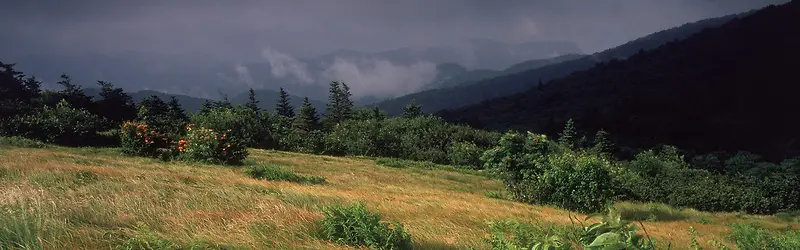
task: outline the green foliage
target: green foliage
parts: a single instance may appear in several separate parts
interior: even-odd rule
[[[27,77],[21,72],[14,69],[15,64],[5,64],[0,61],[0,123],[3,123],[5,119],[26,114],[35,110],[38,105],[34,103],[36,99],[40,97],[41,92],[40,87],[41,82],[37,81],[34,77]]]
[[[305,97],[299,113],[294,117],[293,128],[297,131],[309,132],[320,129],[320,123],[318,115],[316,109],[312,105],[307,97]]]
[[[97,133],[103,129],[105,123],[104,119],[86,111],[72,108],[64,99],[54,107],[45,106],[41,111],[23,116],[13,117],[3,130],[3,134],[10,136],[20,136],[41,141],[63,145],[78,146],[94,145],[98,144],[98,137]]]
[[[614,147],[612,143],[608,137],[608,133],[603,130],[599,130],[596,134],[594,138],[594,143],[591,149],[591,151],[604,157],[609,158],[613,156],[614,151]]]
[[[413,100],[405,106],[403,112],[402,117],[407,118],[413,118],[418,117],[423,115],[422,109],[421,105],[417,104],[415,100]]]
[[[731,240],[735,242],[738,249],[771,249],[779,250],[800,249],[800,232],[796,231],[790,231],[776,232],[765,229],[753,224],[746,224],[738,223],[731,226],[732,232],[730,236]]]
[[[546,204],[583,212],[594,212],[602,210],[611,203],[618,189],[612,170],[612,163],[594,154],[560,149],[554,145],[543,135],[529,134],[524,137],[518,133],[510,132],[502,137],[498,146],[486,151],[482,157],[487,167],[494,170],[503,181],[516,200],[540,204]]]
[[[324,209],[324,217],[322,221],[322,233],[326,239],[342,244],[357,246],[365,246],[371,249],[410,249],[412,248],[410,235],[406,232],[401,224],[397,222],[390,224],[382,222],[380,214],[368,211],[363,203],[358,203],[347,206],[331,206]]]
[[[577,133],[572,119],[568,119],[565,124],[563,131],[559,134],[558,142],[563,145],[569,148],[574,148],[577,144]]]
[[[520,222],[515,220],[508,219],[488,223],[491,231],[491,238],[488,240],[491,245],[493,250],[521,250],[526,249],[549,250],[567,250],[572,249],[570,240],[577,232],[575,228],[565,227],[561,227],[550,224],[546,225]]]
[[[26,148],[43,148],[48,147],[48,144],[39,141],[17,136],[12,137],[8,137],[0,136],[0,145],[17,147]]]
[[[157,250],[180,249],[180,246],[158,235],[145,224],[139,221],[134,228],[134,235],[116,247],[116,249],[123,250]]]
[[[585,249],[619,249],[642,250],[654,250],[655,246],[652,240],[636,233],[637,226],[628,221],[621,220],[619,214],[611,213],[602,217],[602,221],[584,227],[582,235],[579,240]],[[586,218],[584,221],[588,220],[593,217],[598,217],[598,215],[594,215]]]
[[[278,166],[272,165],[258,165],[256,166],[251,166],[245,169],[245,174],[253,178],[274,181],[284,181],[300,183],[315,184],[321,184],[326,182],[325,178],[320,176],[308,176],[298,175],[290,171],[284,170]]]
[[[111,127],[115,127],[125,121],[129,121],[136,118],[137,112],[134,101],[131,96],[126,93],[120,88],[115,88],[111,82],[99,81],[97,83],[101,88],[99,93],[100,99],[96,101],[97,112],[100,116],[104,117],[112,123]]]
[[[186,159],[191,160],[214,164],[227,164],[236,165],[241,164],[247,156],[248,152],[246,147],[247,143],[241,136],[230,129],[221,131],[216,131],[212,129],[201,127],[195,128],[189,127],[186,142],[182,150],[183,155]]]
[[[291,104],[291,101],[288,93],[282,88],[280,88],[279,100],[277,104],[276,105],[276,114],[282,116],[291,118],[295,116],[294,108]]]
[[[480,158],[484,151],[474,143],[470,142],[455,142],[450,146],[449,151],[450,164],[454,165],[463,166],[469,166],[473,168],[478,168],[482,167],[482,162],[481,164]]]
[[[705,211],[745,211],[753,213],[773,213],[785,210],[796,210],[800,205],[799,192],[796,187],[800,184],[799,176],[777,172],[756,176],[714,174],[706,170],[690,168],[674,147],[665,147],[657,150],[648,150],[637,155],[620,174],[618,179],[622,182],[630,199],[653,202],[662,202],[677,207],[689,207]]]
[[[350,98],[352,96],[347,85],[333,80],[330,85],[328,102],[326,106],[326,110],[324,116],[324,122],[326,129],[330,129],[339,123],[351,119],[353,116],[353,111],[354,105]]]
[[[271,141],[272,137],[270,132],[269,123],[265,122],[264,114],[242,106],[238,106],[233,108],[214,108],[204,113],[194,115],[191,119],[195,127],[211,129],[215,131],[226,131],[231,137],[244,142],[246,146],[250,146],[266,144]]]

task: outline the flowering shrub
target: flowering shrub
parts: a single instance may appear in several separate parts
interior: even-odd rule
[[[166,134],[152,129],[145,123],[127,122],[122,125],[120,134],[121,142],[122,152],[126,154],[140,156],[147,156],[151,157],[159,155],[159,149],[166,149],[170,148],[170,140]]]
[[[192,128],[191,125],[187,127],[187,139],[178,142],[178,150],[183,153],[186,159],[210,163],[235,164],[241,164],[243,160],[247,157],[248,153],[246,149],[247,141],[234,135],[230,129],[220,132],[205,128]]]

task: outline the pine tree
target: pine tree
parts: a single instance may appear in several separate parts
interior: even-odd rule
[[[342,119],[343,120],[353,119],[353,114],[354,104],[351,99],[352,95],[350,92],[349,86],[342,82],[341,85],[340,100]]]
[[[593,151],[598,154],[605,157],[609,157],[613,155],[613,143],[609,140],[607,132],[603,130],[599,130],[596,134],[594,138],[594,144],[592,150]]]
[[[169,131],[173,123],[169,117],[169,106],[156,95],[151,95],[151,96],[141,101],[139,110],[137,116],[137,120],[145,123],[156,130],[156,131],[163,132]]]
[[[120,88],[115,88],[111,82],[99,81],[96,83],[101,87],[100,94],[99,92],[100,98],[97,102],[97,110],[99,115],[104,117],[113,122],[119,123],[123,121],[131,120],[135,119],[137,112],[134,101],[131,96],[126,93]]]
[[[417,104],[415,100],[412,99],[404,108],[404,113],[403,111],[402,117],[407,118],[412,118],[422,116],[423,114],[421,105]]]
[[[286,117],[290,117],[290,118],[295,116],[294,107],[291,105],[290,98],[287,92],[282,88],[280,88],[279,99],[279,100],[276,107],[276,114],[281,115]]]
[[[377,106],[375,107],[374,107],[372,111],[373,111],[372,118],[378,120],[382,120],[386,118],[386,116]]]
[[[570,148],[574,148],[575,147],[576,139],[576,131],[574,125],[574,123],[572,119],[568,119],[565,125],[563,130],[559,135],[559,140],[558,138],[559,143],[560,143]]]
[[[214,106],[215,108],[228,109],[232,109],[233,107],[232,103],[230,101],[227,96],[228,95],[223,94],[220,92],[221,97],[222,95],[222,100],[214,102]]]
[[[170,96],[170,100],[168,104],[168,116],[174,121],[184,123],[188,122],[189,120],[188,116],[175,96]]]
[[[205,100],[199,112],[201,114],[209,112],[214,108],[212,102],[208,100]]]
[[[78,85],[72,84],[71,79],[68,75],[64,74],[60,76],[61,80],[57,81],[57,84],[61,85],[64,89],[58,92],[59,99],[64,99],[69,103],[71,107],[78,109],[83,109],[91,111],[94,111],[92,106],[93,103],[90,97],[87,96],[83,91],[82,87]],[[54,100],[57,101],[61,100]]]
[[[249,89],[248,98],[248,102],[244,106],[258,113],[260,110],[259,105],[258,107],[259,102],[256,98],[254,90],[251,88]]]
[[[318,115],[316,110],[310,102],[308,98],[309,97],[305,97],[302,105],[300,109],[298,114],[294,118],[293,127],[298,130],[308,132],[319,129],[320,123]]]

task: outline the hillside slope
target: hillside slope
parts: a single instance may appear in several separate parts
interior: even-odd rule
[[[406,104],[413,100],[422,105],[423,111],[431,113],[446,109],[454,109],[479,103],[486,100],[510,95],[524,91],[536,86],[540,80],[545,82],[566,76],[572,73],[588,69],[600,62],[604,62],[613,59],[627,58],[641,50],[648,50],[673,41],[683,39],[706,28],[718,26],[738,16],[743,16],[749,13],[726,16],[698,21],[655,33],[598,53],[573,60],[512,74],[508,74],[482,80],[472,84],[424,91],[384,101],[376,104],[390,115],[399,115]]]
[[[699,151],[726,150],[746,150],[777,159],[800,153],[800,118],[795,113],[795,107],[800,107],[800,88],[796,72],[800,65],[800,34],[789,31],[800,26],[800,2],[795,1],[784,5],[765,8],[749,16],[734,20],[718,28],[708,29],[679,42],[670,43],[651,51],[638,53],[627,60],[602,63],[589,70],[550,82],[542,90],[532,89],[523,93],[488,101],[476,106],[440,113],[447,119],[486,128],[512,128],[554,133],[568,117],[575,118],[582,127],[590,131],[602,128],[617,136],[624,144],[639,147],[648,147],[661,142]]]
[[[385,219],[400,221],[413,237],[415,249],[488,249],[489,221],[512,219],[523,221],[537,221],[546,225],[566,225],[570,223],[568,211],[485,197],[485,192],[502,190],[501,182],[484,177],[441,170],[414,168],[392,168],[375,165],[372,160],[308,155],[273,151],[253,150],[248,164],[275,164],[297,173],[324,176],[328,182],[322,185],[303,185],[295,183],[257,180],[245,176],[240,168],[205,165],[192,165],[178,162],[166,163],[153,159],[121,156],[117,149],[67,148],[55,147],[41,149],[19,148],[0,145],[0,218],[0,248],[6,247],[4,230],[28,230],[30,237],[39,237],[45,249],[107,249],[132,237],[163,239],[181,245],[198,244],[241,249],[353,249],[320,239],[318,222],[322,217],[321,208],[326,205],[365,201],[369,208],[381,212]],[[776,217],[682,211],[671,214],[663,221],[644,222],[649,234],[660,242],[670,242],[674,249],[688,249],[690,242],[688,227],[693,226],[700,234],[698,241],[706,247],[711,239],[731,245],[726,236],[727,224],[737,222],[757,222],[769,228],[796,227],[800,224],[781,222]],[[647,215],[646,209],[634,213]]]

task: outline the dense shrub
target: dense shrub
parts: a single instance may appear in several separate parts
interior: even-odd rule
[[[234,133],[231,129],[220,131],[216,131],[212,129],[203,127],[193,128],[190,126],[187,133],[187,138],[185,142],[180,142],[179,150],[181,151],[186,159],[208,163],[217,164],[241,164],[248,154],[246,146],[248,141]]]
[[[629,199],[652,202],[661,202],[678,207],[689,207],[705,211],[745,211],[753,213],[772,213],[780,211],[792,210],[800,208],[800,191],[796,188],[800,183],[798,176],[787,173],[775,172],[750,175],[736,174],[716,174],[703,169],[691,168],[673,146],[655,150],[649,150],[636,155],[635,159],[627,164],[625,170],[618,179],[623,182]],[[758,166],[750,160],[745,160],[752,157],[736,157],[734,161],[727,161],[729,166],[737,166],[735,171],[752,171],[744,165]]]
[[[318,184],[325,183],[325,178],[320,176],[308,176],[298,175],[290,171],[284,170],[277,166],[271,165],[259,165],[255,166],[252,166],[245,169],[245,174],[253,178],[274,181],[286,181],[299,183]]]
[[[730,238],[735,242],[738,249],[770,249],[779,250],[800,249],[800,232],[795,231],[777,232],[771,232],[756,225],[750,224],[734,224],[731,228],[731,233]]]
[[[13,118],[3,127],[3,134],[10,136],[20,136],[41,141],[63,145],[76,146],[85,146],[96,145],[98,141],[98,132],[103,129],[104,119],[86,111],[72,108],[66,101],[63,100],[54,107],[45,106],[41,111]]]
[[[166,149],[170,148],[170,141],[166,133],[159,132],[151,128],[148,124],[133,122],[126,122],[121,126],[120,139],[122,152],[129,155],[151,157],[158,156],[159,152],[159,149]]]
[[[194,115],[191,120],[197,128],[205,128],[217,131],[228,131],[229,134],[243,141],[246,146],[250,146],[264,144],[271,139],[268,123],[263,123],[263,113],[258,112],[251,109],[239,106],[232,108],[214,108],[208,111]]]
[[[480,158],[483,152],[477,145],[471,142],[455,142],[450,146],[449,151],[449,156],[451,165],[464,166],[469,166],[473,168],[481,168],[482,164]]]
[[[496,171],[516,200],[540,204],[546,204],[583,212],[595,212],[603,209],[612,202],[617,191],[617,187],[610,162],[598,155],[586,152],[573,152],[568,148],[557,145],[542,135],[530,134],[523,136],[517,133],[511,132],[502,137],[498,146],[485,152],[482,158],[486,163],[488,167]]]
[[[371,249],[412,249],[411,238],[400,223],[396,222],[392,224],[382,223],[380,214],[378,214],[367,210],[363,203],[358,203],[348,206],[334,206],[325,208],[322,223],[323,234],[327,239],[341,244],[345,244],[355,246],[365,246]]]
[[[48,144],[44,143],[40,141],[30,139],[22,137],[6,137],[0,136],[0,145],[17,147],[28,148],[43,148],[48,147]]]

